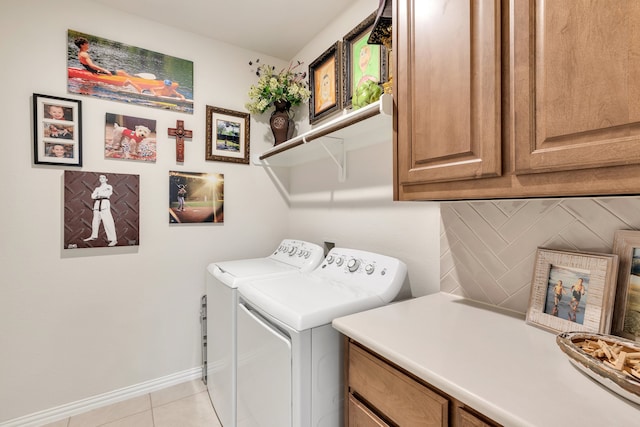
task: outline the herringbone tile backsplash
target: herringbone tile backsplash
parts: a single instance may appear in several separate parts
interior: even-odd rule
[[[464,296],[468,298],[524,313],[527,309],[536,247],[591,252],[611,253],[615,231],[621,229],[640,229],[640,197],[627,198],[567,199],[537,200],[538,199],[441,203],[441,291]]]

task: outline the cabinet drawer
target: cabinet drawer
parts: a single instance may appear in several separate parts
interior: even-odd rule
[[[472,413],[463,408],[457,408],[459,420],[459,427],[491,427],[497,424],[490,424],[481,419]]]
[[[401,426],[419,425],[424,426],[448,426],[448,400],[396,369],[355,345],[351,345],[349,352],[348,382],[351,392],[355,393],[386,416],[390,420]]]
[[[356,399],[353,395],[349,394],[348,423],[348,427],[388,427],[390,426],[378,417],[363,404]]]

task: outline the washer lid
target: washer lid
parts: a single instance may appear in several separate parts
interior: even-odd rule
[[[239,285],[239,292],[248,302],[296,330],[301,331],[330,323],[335,318],[384,305],[385,301],[376,294],[368,292],[361,287],[346,286],[344,282],[318,277],[317,275],[298,273],[275,278],[271,278],[245,282]]]

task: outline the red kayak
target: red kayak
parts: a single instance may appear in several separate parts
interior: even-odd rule
[[[92,73],[85,69],[72,67],[68,67],[68,78],[78,78],[91,81],[105,83],[117,86],[123,86],[127,85],[131,82],[143,90],[150,90],[153,88],[164,87],[164,81],[132,76],[131,77],[115,75],[99,74]],[[172,87],[177,88],[178,86],[177,82],[172,82]]]

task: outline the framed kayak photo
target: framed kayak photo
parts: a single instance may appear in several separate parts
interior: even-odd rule
[[[34,164],[41,164],[69,166],[82,166],[82,145],[81,100],[76,100],[33,93],[34,134]]]
[[[193,114],[193,62],[175,57],[68,29],[67,44],[67,87],[69,93],[84,95],[114,101]]]

